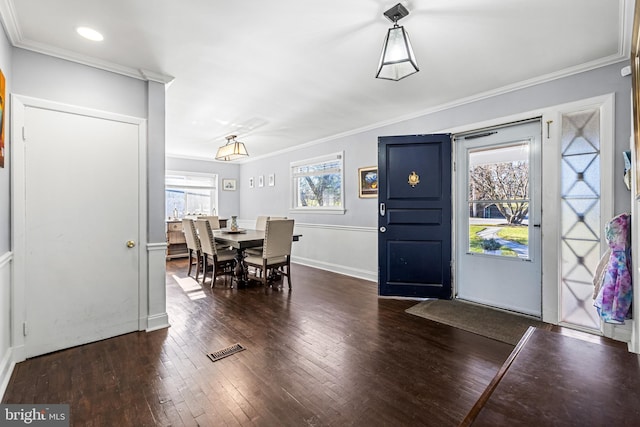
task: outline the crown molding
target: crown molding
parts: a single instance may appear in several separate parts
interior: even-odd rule
[[[11,44],[15,46],[16,42],[22,39],[22,37],[19,26],[17,22],[15,10],[13,4],[12,0],[0,0],[0,18],[3,27]]]
[[[139,69],[125,66],[107,61],[100,60],[89,56],[51,46],[47,44],[24,39],[16,15],[12,0],[0,0],[0,20],[10,42],[15,47],[20,48],[78,63],[103,70],[146,81],[151,81],[166,84],[170,84],[174,80],[173,76],[149,70]]]

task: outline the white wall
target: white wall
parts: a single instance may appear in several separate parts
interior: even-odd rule
[[[627,63],[620,63],[506,93],[476,97],[475,101],[427,112],[413,119],[337,138],[317,144],[310,143],[302,148],[259,159],[253,159],[240,166],[240,218],[247,222],[262,214],[281,214],[295,219],[297,227],[316,228],[321,225],[324,233],[308,232],[310,238],[303,238],[293,246],[293,260],[305,263],[313,263],[318,267],[340,272],[355,271],[359,277],[377,278],[377,247],[366,230],[375,233],[377,226],[377,199],[358,199],[357,168],[377,164],[377,145],[379,136],[433,133],[566,103],[615,92],[615,171],[614,213],[630,211],[630,196],[622,180],[623,160],[621,152],[629,149],[631,79],[620,75],[620,70]],[[290,196],[289,165],[292,162],[343,150],[345,154],[345,215],[339,215],[294,213],[289,211]],[[248,178],[272,173],[276,175],[276,187],[248,188]],[[354,256],[355,247],[359,252]],[[402,100],[389,100],[396,103]]]

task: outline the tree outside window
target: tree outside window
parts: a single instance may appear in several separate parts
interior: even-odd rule
[[[334,154],[291,164],[291,171],[293,192],[292,197],[292,209],[297,210],[332,211],[344,211],[343,184],[343,158],[342,153]]]
[[[469,150],[468,190],[469,228],[469,251],[487,254],[522,258],[527,259],[529,255],[529,233],[528,226],[530,199],[529,143],[527,141],[503,146]]]

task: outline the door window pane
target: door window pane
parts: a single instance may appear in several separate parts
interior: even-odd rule
[[[516,257],[529,259],[529,229],[528,225],[530,201],[529,176],[529,140],[518,143],[483,149],[473,149],[468,151],[468,201],[469,223],[469,252],[500,256]]]

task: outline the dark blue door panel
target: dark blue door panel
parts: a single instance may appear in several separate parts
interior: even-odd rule
[[[451,298],[451,136],[446,134],[387,137],[379,138],[378,166],[379,188],[379,203],[385,207],[379,210],[378,250],[379,254],[379,295],[388,296]]]

